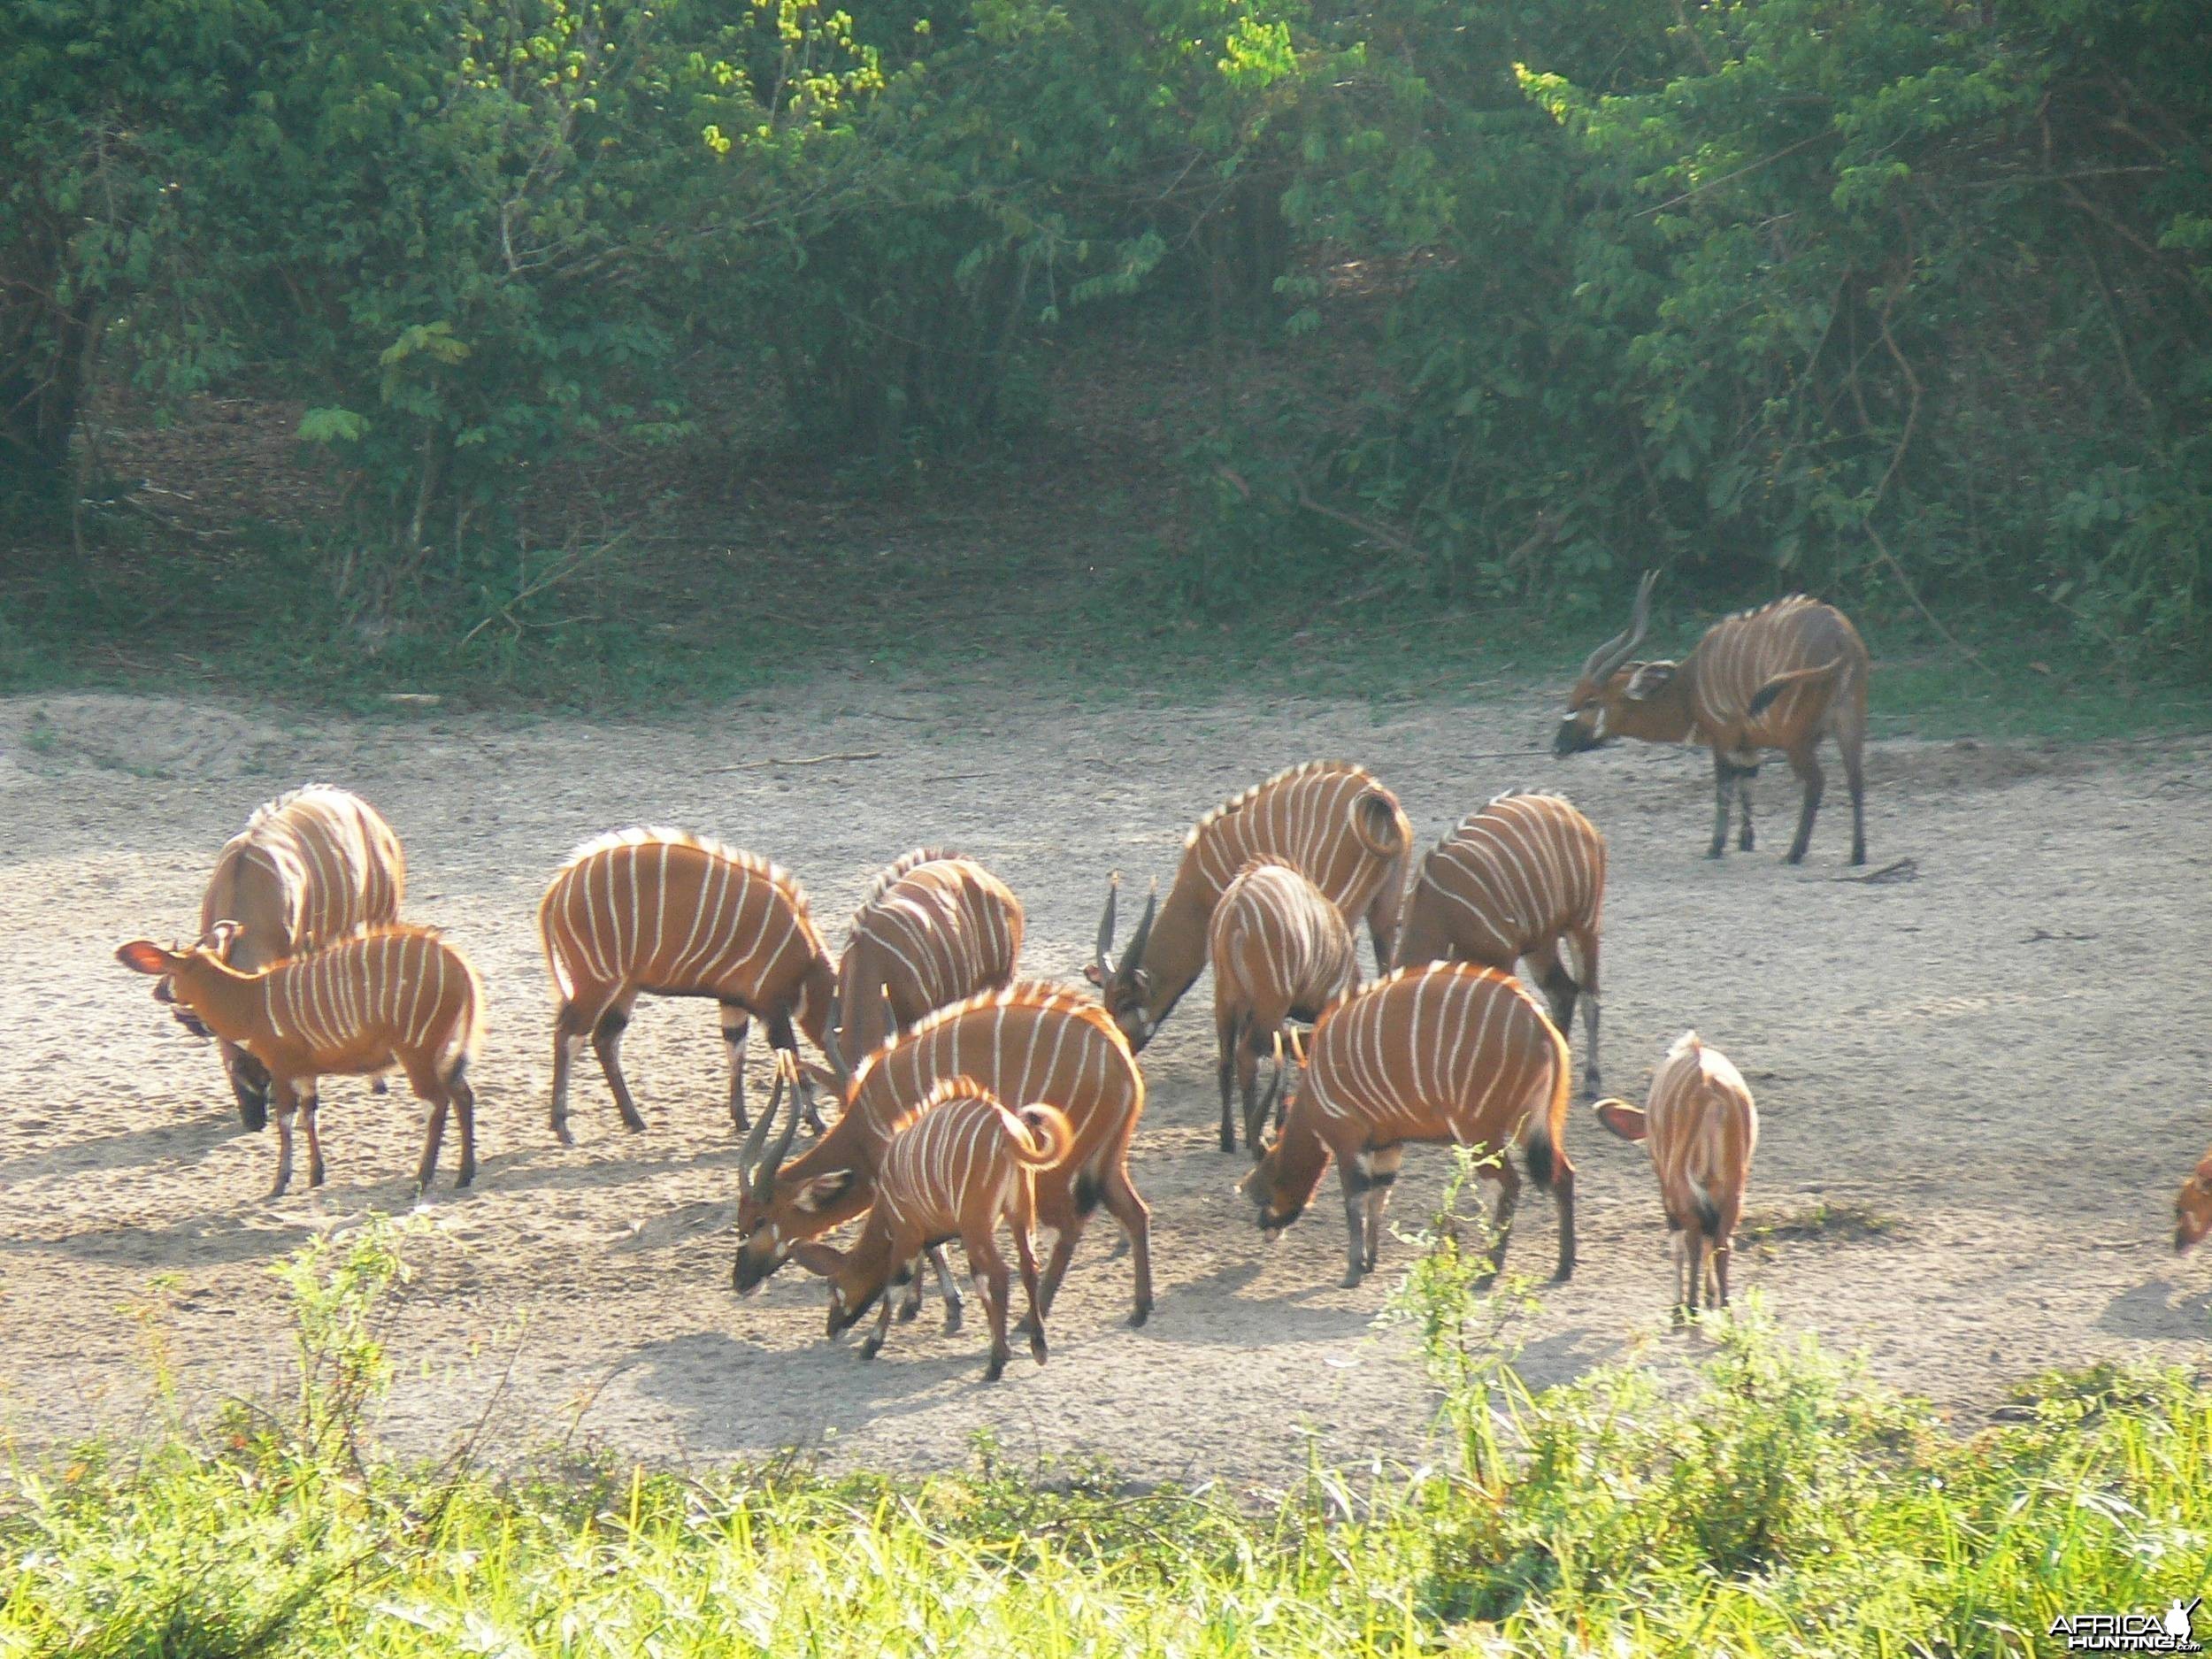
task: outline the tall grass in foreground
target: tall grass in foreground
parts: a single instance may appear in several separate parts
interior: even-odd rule
[[[1042,1478],[1002,1471],[985,1446],[972,1471],[918,1480],[823,1476],[789,1463],[695,1478],[553,1455],[521,1473],[394,1463],[365,1443],[361,1415],[387,1380],[378,1312],[403,1269],[395,1233],[380,1225],[313,1247],[284,1271],[299,1312],[302,1387],[291,1401],[237,1405],[202,1430],[177,1425],[142,1448],[104,1443],[12,1468],[0,1506],[0,1653],[86,1655],[1142,1655],[1621,1654],[2032,1654],[2057,1612],[2157,1609],[2212,1578],[2212,1394],[2177,1374],[2108,1372],[2041,1381],[2029,1418],[1961,1440],[1925,1409],[1867,1385],[1850,1367],[1755,1316],[1709,1325],[1710,1359],[1686,1389],[1627,1365],[1536,1395],[1487,1355],[1494,1328],[1450,1224],[1434,1227],[1400,1304],[1420,1322],[1464,1457],[1448,1472],[1316,1474],[1271,1513],[1242,1511],[1190,1491],[1126,1489],[1099,1471]]]

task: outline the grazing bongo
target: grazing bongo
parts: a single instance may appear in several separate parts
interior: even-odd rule
[[[969,1079],[957,1077],[940,1083],[892,1134],[883,1152],[872,1208],[859,1240],[847,1252],[812,1240],[798,1243],[792,1252],[801,1265],[831,1281],[827,1335],[833,1339],[857,1321],[893,1281],[911,1281],[913,1262],[926,1249],[959,1238],[990,1325],[991,1345],[986,1380],[998,1380],[1010,1356],[1006,1322],[1010,1275],[995,1239],[1002,1221],[1010,1227],[1028,1306],[1027,1328],[1033,1356],[1041,1365],[1048,1355],[1033,1237],[1035,1176],[1068,1156],[1074,1133],[1066,1118],[1054,1106],[1033,1103],[1013,1112]],[[892,1307],[887,1298],[861,1353],[872,1359],[888,1334]]]
[[[1481,1172],[1499,1185],[1489,1274],[1494,1277],[1504,1257],[1521,1182],[1504,1153],[1517,1145],[1530,1178],[1552,1190],[1561,1226],[1555,1281],[1570,1279],[1575,1263],[1574,1171],[1563,1142],[1572,1078],[1565,1040],[1516,978],[1487,967],[1453,964],[1399,970],[1325,1011],[1315,1030],[1283,1129],[1240,1187],[1256,1209],[1261,1230],[1272,1238],[1303,1212],[1333,1156],[1338,1164],[1349,1237],[1344,1286],[1354,1286],[1376,1263],[1381,1221],[1407,1141],[1446,1142],[1484,1148],[1498,1155]]]
[[[1694,1314],[1702,1286],[1709,1307],[1728,1306],[1728,1267],[1758,1133],[1757,1112],[1751,1093],[1734,1064],[1690,1031],[1674,1043],[1655,1076],[1643,1111],[1617,1098],[1596,1102],[1595,1112],[1609,1129],[1627,1140],[1644,1142],[1657,1173],[1677,1262],[1678,1314]]]
[[[2184,1252],[2200,1240],[2212,1227],[2212,1153],[2208,1153],[2181,1189],[2176,1200],[2177,1224],[2174,1246],[2177,1253]]]
[[[375,926],[396,920],[405,892],[405,859],[398,836],[373,808],[353,794],[326,785],[310,784],[256,809],[242,831],[222,847],[203,897],[200,942],[208,945],[219,921],[235,923],[224,959],[242,971],[253,972]],[[245,1127],[257,1132],[265,1126],[270,1079],[260,1064],[234,1043],[219,1040],[219,1050]],[[165,981],[154,992],[157,999],[171,1002]],[[198,1023],[181,1010],[175,1012],[189,1026]]]
[[[1183,856],[1164,906],[1150,899],[1120,964],[1111,963],[1117,888],[1110,883],[1094,962],[1085,970],[1134,1050],[1141,1051],[1205,965],[1209,922],[1223,891],[1240,869],[1254,859],[1275,859],[1300,872],[1337,907],[1349,926],[1364,916],[1372,936],[1379,970],[1387,964],[1394,948],[1412,833],[1395,797],[1363,768],[1340,762],[1313,762],[1286,770],[1202,817],[1186,837]]]
[[[1221,1150],[1232,1153],[1237,1145],[1231,1089],[1240,1087],[1248,1138],[1256,1133],[1258,1056],[1272,1051],[1279,1067],[1286,1020],[1316,1021],[1325,1009],[1358,983],[1356,949],[1343,916],[1306,877],[1280,862],[1256,861],[1246,865],[1225,889],[1209,926],[1209,959],[1212,969],[1217,1041]]]
[[[1593,1100],[1601,1092],[1598,1054],[1600,929],[1606,873],[1604,839],[1586,817],[1558,795],[1515,791],[1499,796],[1462,821],[1427,856],[1411,889],[1398,943],[1398,966],[1432,961],[1471,961],[1509,972],[1525,958],[1538,978],[1562,1034],[1569,1033],[1579,992],[1586,1022],[1585,1087]],[[1562,963],[1563,942],[1573,969]]]
[[[1740,850],[1754,848],[1748,783],[1757,773],[1760,750],[1782,751],[1804,787],[1800,819],[1787,861],[1802,861],[1825,786],[1816,752],[1823,738],[1833,736],[1843,760],[1853,810],[1852,865],[1865,863],[1863,764],[1870,658],[1852,623],[1838,610],[1800,595],[1728,618],[1708,630],[1685,662],[1628,660],[1647,628],[1654,572],[1641,581],[1628,630],[1593,652],[1569,695],[1568,712],[1555,737],[1554,753],[1562,757],[1624,736],[1658,742],[1699,741],[1713,750],[1717,810],[1709,856],[1724,856],[1732,791],[1741,801]]]
[[[918,849],[902,856],[878,876],[852,918],[849,941],[838,965],[836,1005],[842,1022],[833,1035],[848,1069],[893,1035],[949,1003],[1007,986],[1012,979],[1024,934],[1024,910],[1011,891],[982,864],[953,852]]]
[[[400,1067],[430,1112],[416,1186],[426,1194],[434,1175],[449,1106],[458,1114],[462,1150],[456,1186],[470,1186],[475,1175],[473,1094],[465,1075],[483,1035],[483,996],[469,960],[428,929],[390,924],[257,972],[243,972],[223,959],[235,926],[223,920],[209,944],[166,950],[143,939],[119,948],[118,961],[141,973],[167,976],[177,998],[220,1038],[249,1052],[272,1077],[279,1135],[278,1167],[271,1196],[284,1194],[292,1171],[292,1114],[298,1110],[307,1140],[311,1187],[325,1179],[319,1133],[317,1079],[334,1075],[369,1075]]]
[[[777,1270],[798,1241],[818,1236],[863,1213],[872,1203],[884,1148],[897,1124],[946,1079],[966,1077],[998,1099],[1047,1102],[1064,1112],[1074,1133],[1070,1154],[1036,1179],[1037,1219],[1057,1234],[1041,1286],[1041,1306],[1048,1310],[1091,1212],[1102,1202],[1120,1225],[1131,1248],[1135,1286],[1131,1325],[1143,1325],[1152,1305],[1148,1210],[1129,1178],[1125,1158],[1145,1102],[1144,1083],[1120,1031],[1094,1002],[1061,986],[1019,979],[1002,991],[968,1000],[932,1015],[863,1062],[846,1095],[843,1115],[820,1141],[785,1164],[796,1125],[796,1113],[772,1145],[765,1116],[744,1150],[749,1171],[739,1211],[740,1247],[732,1274],[736,1291],[747,1294]],[[949,1329],[958,1318],[948,1276]]]
[[[718,1002],[730,1066],[729,1111],[737,1128],[746,1128],[743,1055],[749,1020],[763,1019],[772,1045],[797,1063],[794,1019],[838,1069],[842,1064],[826,1037],[835,973],[796,881],[786,871],[757,856],[674,830],[640,828],[609,834],[580,846],[551,880],[539,907],[539,932],[560,1004],[556,1024],[550,1125],[562,1144],[572,1144],[567,1119],[571,1071],[577,1051],[589,1036],[626,1128],[645,1129],[618,1061],[621,1040],[638,995],[712,998]]]

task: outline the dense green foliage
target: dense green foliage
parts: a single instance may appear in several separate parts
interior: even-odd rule
[[[0,14],[0,483],[32,516],[76,513],[96,457],[73,436],[88,397],[127,382],[157,403],[205,388],[296,402],[301,442],[345,487],[309,553],[368,649],[427,614],[455,633],[541,590],[520,538],[553,507],[603,534],[634,516],[623,467],[653,445],[727,455],[743,410],[772,395],[795,442],[864,471],[980,451],[1045,418],[1038,344],[1110,328],[1213,384],[1173,431],[1192,481],[1186,522],[1165,531],[1182,605],[1225,614],[1291,586],[1458,603],[1513,598],[1609,612],[1635,568],[1671,562],[1733,599],[1806,584],[1881,607],[2044,615],[2124,664],[2201,669],[2212,649],[2203,550],[2212,534],[2212,20],[2194,0],[1748,0],[1689,10],[1617,1],[1153,0],[1106,8],[1025,0],[887,0],[830,12],[818,0],[25,1]]]
[[[2174,1374],[2108,1372],[2043,1380],[2016,1422],[1962,1440],[1932,1415],[1757,1317],[1709,1322],[1710,1354],[1692,1387],[1666,1388],[1639,1365],[1602,1368],[1576,1385],[1532,1397],[1494,1356],[1495,1304],[1469,1298],[1451,1240],[1442,1237],[1405,1299],[1423,1317],[1448,1404],[1431,1470],[1313,1474],[1271,1506],[1240,1509],[1207,1494],[1124,1488],[1102,1468],[1009,1473],[986,1444],[974,1471],[916,1481],[816,1474],[797,1464],[680,1477],[567,1452],[495,1476],[462,1454],[434,1468],[380,1455],[361,1424],[390,1375],[379,1340],[403,1266],[396,1233],[376,1223],[337,1244],[319,1240],[281,1270],[296,1308],[301,1386],[294,1401],[242,1403],[205,1430],[174,1420],[142,1446],[105,1442],[13,1467],[0,1494],[0,1655],[713,1654],[1360,1655],[1436,1653],[2032,1654],[2058,1613],[2153,1611],[2197,1593],[2212,1570],[2212,1394]]]

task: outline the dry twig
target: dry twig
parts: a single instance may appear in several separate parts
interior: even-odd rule
[[[861,761],[882,758],[882,750],[833,753],[805,757],[790,758],[772,757],[710,769],[710,775],[721,774],[772,767],[807,767],[842,761]]]

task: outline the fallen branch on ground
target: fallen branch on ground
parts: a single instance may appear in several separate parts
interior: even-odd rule
[[[710,769],[710,775],[775,767],[806,767],[843,761],[864,761],[883,757],[881,750],[833,753],[805,757],[788,758],[773,757]]]
[[[1916,879],[1918,872],[1916,859],[1909,856],[1877,870],[1863,874],[1838,876],[1834,880],[1863,884],[1876,884],[1904,881]]]

